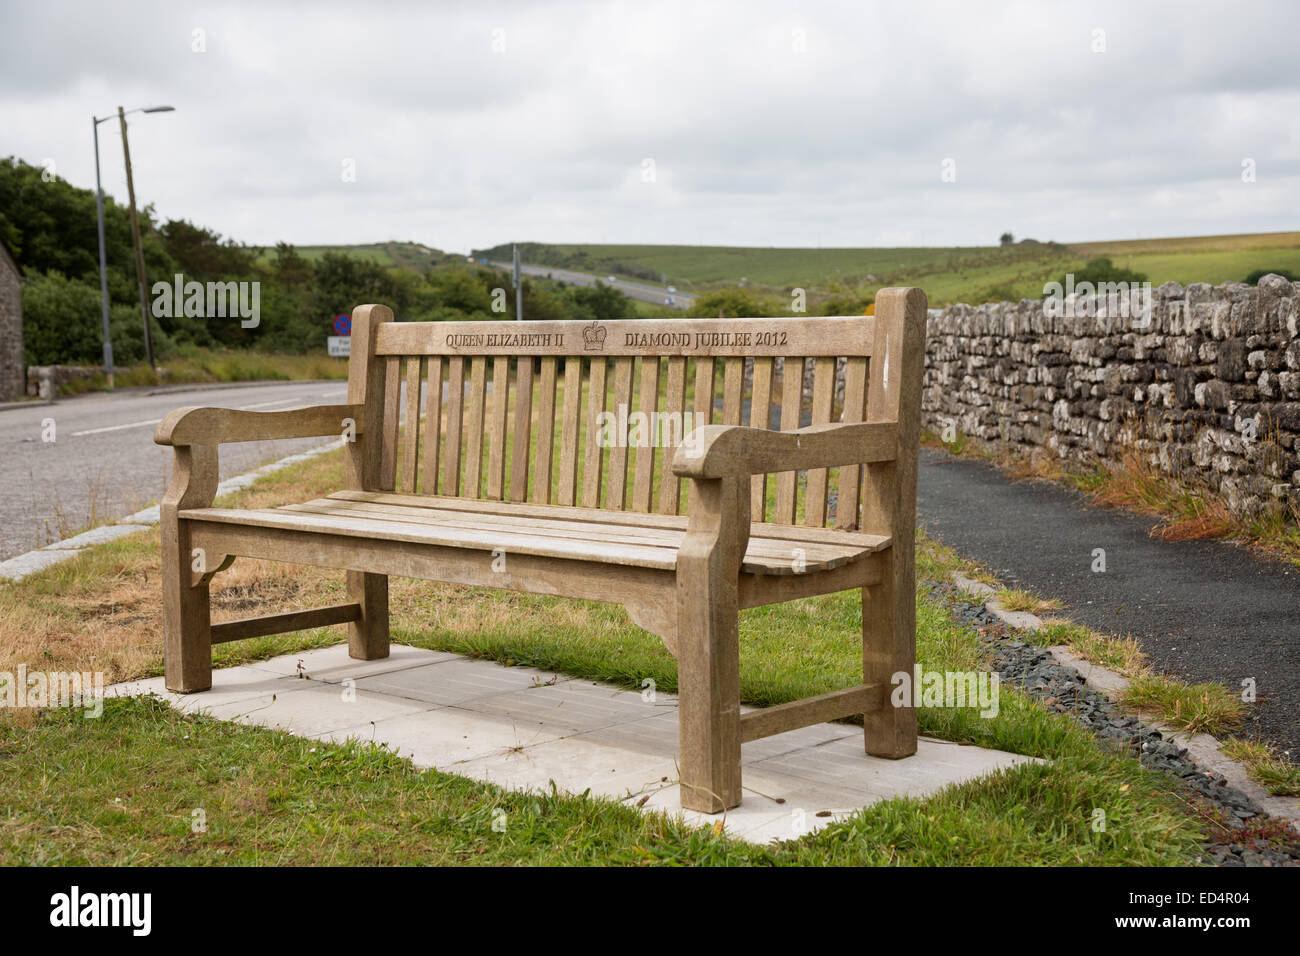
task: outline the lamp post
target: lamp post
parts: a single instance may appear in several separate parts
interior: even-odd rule
[[[109,303],[107,285],[105,232],[103,208],[103,192],[101,183],[98,141],[98,124],[113,118],[112,114],[104,117],[92,117],[93,123],[96,173],[96,186],[103,339],[103,359],[108,388],[112,388],[114,384],[114,370],[109,321]],[[136,112],[148,113],[174,111],[173,106],[157,106],[123,111],[120,106],[117,116],[121,125],[131,205],[131,215],[138,281],[140,291],[145,333],[146,350],[149,364],[153,365],[150,328],[145,291],[142,248],[140,243],[129,154],[126,136],[125,115]]]

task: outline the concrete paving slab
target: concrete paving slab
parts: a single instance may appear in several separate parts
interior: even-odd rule
[[[286,693],[282,688],[250,698],[203,708],[204,712],[215,718],[287,731],[296,735],[314,737],[345,729],[356,730],[351,736],[365,738],[365,729],[384,720],[415,713],[428,707],[423,703],[381,694],[366,693],[335,685],[306,680],[287,682],[268,677],[265,684],[306,685]],[[369,738],[379,742],[382,738],[374,736]]]
[[[728,834],[761,844],[808,834],[878,801],[901,795],[925,797],[953,784],[1023,764],[1034,758],[922,738],[916,757],[892,762],[864,754],[860,726],[823,723],[743,746],[744,803],[723,816],[681,812],[678,781],[676,698],[660,692],[650,701],[638,693],[526,667],[508,666],[395,644],[387,661],[351,661],[343,644],[214,672],[213,691],[195,695],[169,695],[159,679],[109,687],[109,694],[161,693],[175,707],[324,740],[361,739],[385,746],[423,768],[435,768],[517,790],[559,790],[623,800],[646,811],[680,812],[687,822],[709,827],[721,820]]]
[[[186,713],[209,712],[215,708],[269,696],[273,693],[281,695],[318,686],[309,681],[278,680],[275,672],[257,665],[243,665],[213,670],[213,686],[209,691],[193,694],[173,694],[167,690],[162,677],[113,685],[105,689],[105,696],[137,696],[145,694],[154,694],[167,700],[173,707]]]
[[[444,660],[427,665],[438,669],[435,675],[431,670],[413,674],[407,667],[357,680],[358,688],[373,692],[385,693],[427,702],[431,705],[451,705],[483,700],[495,696],[523,690],[552,682],[567,682],[570,678],[527,667],[505,667],[494,663],[467,658]]]
[[[545,741],[514,750],[499,752],[443,769],[515,790],[549,791],[552,780],[561,791],[578,794],[588,790],[595,796],[617,799],[633,798],[668,787],[675,789],[678,773],[674,746],[672,755],[663,752],[651,753],[598,743],[582,734],[570,737]],[[681,807],[674,801],[671,811],[675,812]]]
[[[569,736],[654,717],[657,711],[655,704],[644,699],[637,693],[589,681],[563,679],[552,683],[542,683],[506,693],[458,702],[460,707],[477,712],[513,716],[564,736]]]
[[[388,658],[371,661],[358,661],[350,658],[346,643],[282,656],[256,663],[257,667],[285,676],[296,677],[304,675],[313,680],[336,683],[349,678],[354,680],[443,661],[463,660],[458,655],[412,647],[393,643]]]
[[[523,721],[512,719],[506,716],[478,713],[455,707],[437,707],[407,698],[389,698],[401,700],[404,705],[425,708],[419,711],[378,721],[372,726],[348,725],[317,736],[337,742],[348,738],[369,739],[383,743],[419,768],[433,768],[486,780],[487,776],[466,772],[465,765],[470,761],[516,753],[523,749],[559,739],[557,735]]]

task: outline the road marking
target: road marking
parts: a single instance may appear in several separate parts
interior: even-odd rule
[[[149,420],[103,427],[79,431],[72,433],[72,437],[78,437],[158,424],[162,419]],[[239,410],[250,410],[301,401],[300,397],[284,399],[244,406]]]
[[[104,427],[80,431],[72,433],[72,437],[76,437],[120,430],[157,424],[163,419],[150,420]]]
[[[302,400],[298,397],[285,399],[253,404],[239,407],[239,410],[252,410],[260,408],[264,408]]]

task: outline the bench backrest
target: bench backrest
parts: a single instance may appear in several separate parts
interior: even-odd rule
[[[915,404],[920,388],[921,357],[903,355],[903,297],[875,317],[645,320],[596,322],[402,323],[385,306],[361,306],[354,312],[348,402],[366,405],[364,430],[348,456],[348,485],[358,489],[673,514],[685,512],[684,484],[668,471],[676,447],[691,429],[702,424],[737,424],[786,430],[819,423],[898,420],[899,405]],[[858,529],[863,468],[849,467],[753,476],[751,520]]]

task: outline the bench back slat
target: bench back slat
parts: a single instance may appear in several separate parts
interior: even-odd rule
[[[489,414],[485,425],[489,447],[486,498],[494,500],[502,500],[505,493],[505,473],[508,403],[510,388],[510,358],[498,355],[493,361]]]
[[[578,450],[579,416],[581,405],[582,357],[572,356],[565,361],[564,392],[562,415],[562,432],[558,494],[555,503],[569,506],[576,505]]]
[[[655,477],[656,442],[650,441],[637,446],[634,484],[632,500],[632,510],[644,513],[652,511],[653,502],[653,489]],[[641,373],[638,398],[638,411],[650,421],[658,406],[660,393],[659,386],[661,367],[661,358],[648,356],[641,359]]]
[[[400,412],[401,371],[400,366],[402,359],[398,356],[389,356],[386,360],[382,422],[397,422]],[[384,428],[383,433],[381,463],[380,490],[391,491],[396,487],[397,452],[398,433],[396,428]]]
[[[461,438],[464,402],[464,357],[452,355],[449,359],[449,376],[445,433],[444,476],[440,493],[445,496],[460,497],[461,479]]]
[[[362,475],[367,452],[358,451],[354,489],[434,494],[450,497],[680,515],[686,509],[686,487],[669,470],[678,444],[691,429],[714,422],[790,431],[807,424],[864,421],[893,407],[893,394],[872,407],[868,389],[878,377],[869,357],[884,341],[873,317],[792,319],[642,320],[607,322],[400,323],[388,318],[369,324],[370,355],[354,341],[350,399],[371,404],[370,387],[379,388],[378,413],[377,445],[373,474]],[[853,466],[755,475],[751,480],[751,520],[857,529],[865,468]],[[804,393],[806,363],[812,363],[811,396]],[[398,441],[399,412],[404,425]]]
[[[626,490],[629,450],[628,442],[615,441],[609,449],[609,473],[605,507],[620,511],[626,508]],[[614,359],[613,407],[617,415],[621,409],[625,415],[631,409],[633,393],[633,372],[636,359],[627,355]]]
[[[482,498],[483,432],[486,398],[486,358],[480,355],[472,357],[469,390],[467,397],[465,445],[466,467],[462,495],[471,498]]]
[[[668,423],[683,419],[686,406],[686,358],[673,356],[667,360],[667,381],[664,405]],[[678,514],[680,503],[680,490],[681,482],[668,469],[675,447],[671,442],[664,445],[662,454],[663,460],[661,467],[661,492],[659,508],[660,513],[671,514]]]
[[[423,471],[423,493],[434,494],[438,492],[438,486],[443,390],[443,380],[444,359],[440,356],[430,356],[427,362],[428,368],[426,390],[425,428],[426,436],[424,444],[425,455]]]
[[[814,361],[814,376],[810,425],[828,424],[832,419],[835,385],[836,359],[820,357]],[[829,473],[827,469],[813,469],[808,472],[806,488],[804,525],[817,527],[825,525],[828,499],[828,481]]]
[[[534,360],[531,356],[519,358],[516,365],[516,381],[511,458],[511,471],[509,499],[513,501],[526,501],[528,497],[528,485],[530,454],[530,443],[533,430],[532,419]]]
[[[844,377],[844,403],[842,419],[845,423],[855,423],[865,421],[868,359],[861,357],[848,357]],[[835,527],[844,530],[856,528],[862,481],[862,467],[858,465],[847,465],[840,469],[838,488],[838,505]]]
[[[792,431],[801,427],[803,396],[803,384],[805,360],[801,357],[785,357],[782,362],[780,431]],[[797,472],[778,472],[774,516],[773,521],[782,524],[795,524]]]
[[[605,456],[599,442],[599,416],[606,410],[608,361],[604,358],[593,358],[590,364],[587,389],[588,397],[586,413],[581,425],[585,437],[582,482],[582,507],[599,508],[602,475]]]
[[[538,390],[538,408],[535,449],[534,488],[532,499],[535,503],[546,504],[552,501],[552,477],[554,446],[554,431],[558,359],[552,356],[545,356],[540,361],[541,366]],[[521,497],[514,500],[525,500]]]
[[[774,360],[770,358],[755,358],[753,370],[749,426],[770,429],[771,400]],[[768,481],[768,475],[764,473],[751,477],[751,522],[765,522]]]
[[[423,367],[425,360],[419,356],[412,356],[405,359],[405,381],[404,420],[407,424],[404,435],[402,473],[402,489],[411,493],[417,493],[418,467],[418,456],[420,444],[420,399],[422,388]]]

